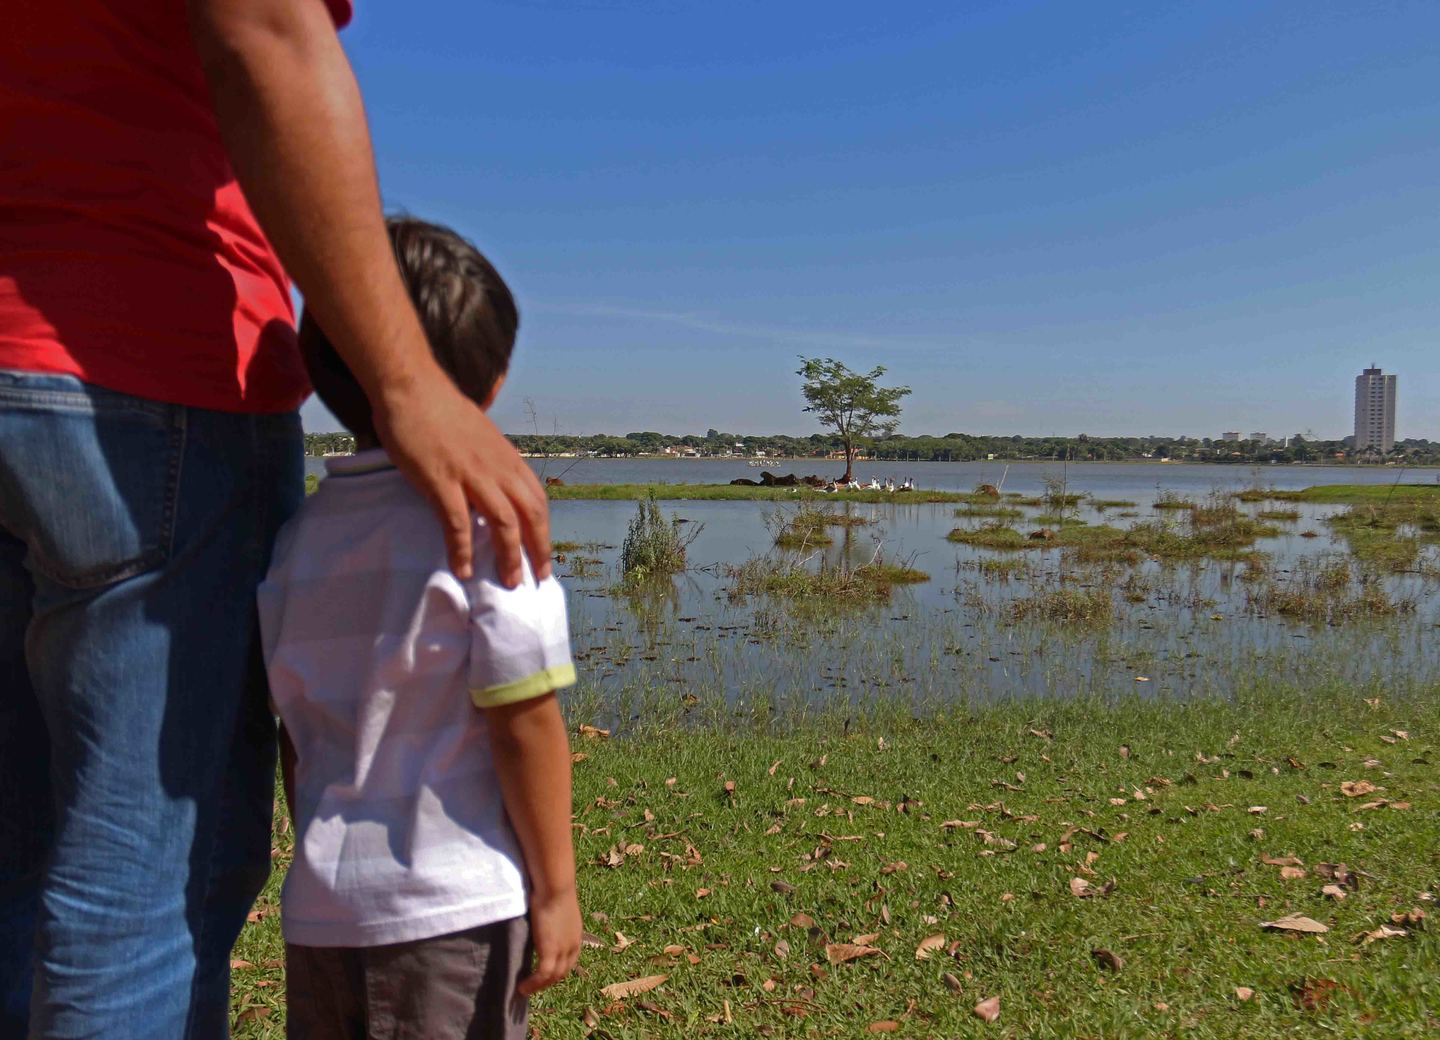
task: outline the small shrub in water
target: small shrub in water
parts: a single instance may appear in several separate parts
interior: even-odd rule
[[[653,577],[667,577],[682,572],[686,565],[686,551],[704,525],[694,525],[682,535],[678,518],[666,518],[652,496],[638,504],[636,515],[632,518],[620,552],[621,572],[625,584],[634,584]]]

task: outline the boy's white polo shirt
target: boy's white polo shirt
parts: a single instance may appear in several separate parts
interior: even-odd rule
[[[503,809],[483,708],[510,703],[574,684],[563,591],[553,577],[537,583],[527,562],[523,585],[511,591],[499,583],[487,525],[477,518],[474,529],[475,578],[461,582],[449,570],[441,526],[430,506],[378,450],[326,461],[328,477],[280,533],[269,573],[259,592],[260,620],[273,701],[297,750],[295,856],[283,889],[282,927],[287,942],[316,946],[373,946],[437,936],[525,914],[523,859]]]

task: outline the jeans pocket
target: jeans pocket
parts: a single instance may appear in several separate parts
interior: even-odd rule
[[[26,545],[26,566],[34,573],[64,587],[80,589],[105,585],[160,566],[170,554],[185,433],[186,409],[97,388],[66,376],[7,376],[0,380],[0,522]]]

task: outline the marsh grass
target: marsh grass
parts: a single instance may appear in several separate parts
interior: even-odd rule
[[[1012,618],[1016,620],[1037,620],[1101,625],[1108,624],[1115,619],[1114,601],[1108,591],[1095,587],[1081,587],[1065,584],[1058,587],[1043,589],[1015,599],[1010,608]]]
[[[947,535],[948,541],[981,548],[1003,550],[1022,550],[1034,547],[1033,543],[1022,533],[1000,519],[971,528],[956,528]]]
[[[1025,513],[1022,509],[1001,505],[971,505],[958,508],[953,512],[955,516],[961,518],[990,518],[1008,520],[1024,518]]]
[[[852,528],[871,525],[875,522],[870,518],[848,513],[835,512],[815,505],[805,504],[791,515],[777,514],[770,519],[771,528],[776,529],[775,544],[781,548],[798,549],[833,544],[834,539],[827,530],[828,527]]]
[[[1091,506],[1097,510],[1103,511],[1111,509],[1130,509],[1136,507],[1137,503],[1129,500],[1115,499],[1092,499]]]
[[[772,556],[756,557],[739,565],[725,568],[725,573],[730,580],[728,595],[733,601],[755,597],[769,597],[809,606],[861,606],[889,601],[894,585],[930,581],[930,574],[909,565],[885,561],[877,557],[860,566],[826,565],[822,559],[817,566],[808,566],[807,562]]]
[[[1300,510],[1290,509],[1272,509],[1259,511],[1255,517],[1260,520],[1278,522],[1297,522],[1301,517]]]
[[[1183,497],[1171,490],[1164,490],[1159,493],[1152,505],[1153,509],[1162,511],[1173,510],[1186,510],[1195,508],[1195,503],[1191,500]]]
[[[682,534],[677,517],[666,517],[652,496],[639,503],[620,549],[620,568],[623,585],[631,586],[653,578],[668,578],[685,570],[687,549],[703,529],[703,524],[694,524]]]
[[[1247,592],[1247,600],[1253,609],[1266,614],[1274,614],[1318,624],[1337,624],[1348,621],[1391,616],[1411,612],[1416,608],[1414,600],[1390,592],[1378,576],[1367,572],[1356,573],[1347,560],[1304,561],[1284,579],[1273,579],[1259,584]]]

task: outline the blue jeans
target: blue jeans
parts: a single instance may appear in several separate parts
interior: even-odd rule
[[[303,498],[302,436],[297,415],[237,415],[159,403],[97,388],[70,377],[0,371],[0,1039],[212,1040],[228,1035],[229,952],[269,871],[276,742],[258,645],[254,592],[268,565],[274,534]]]

